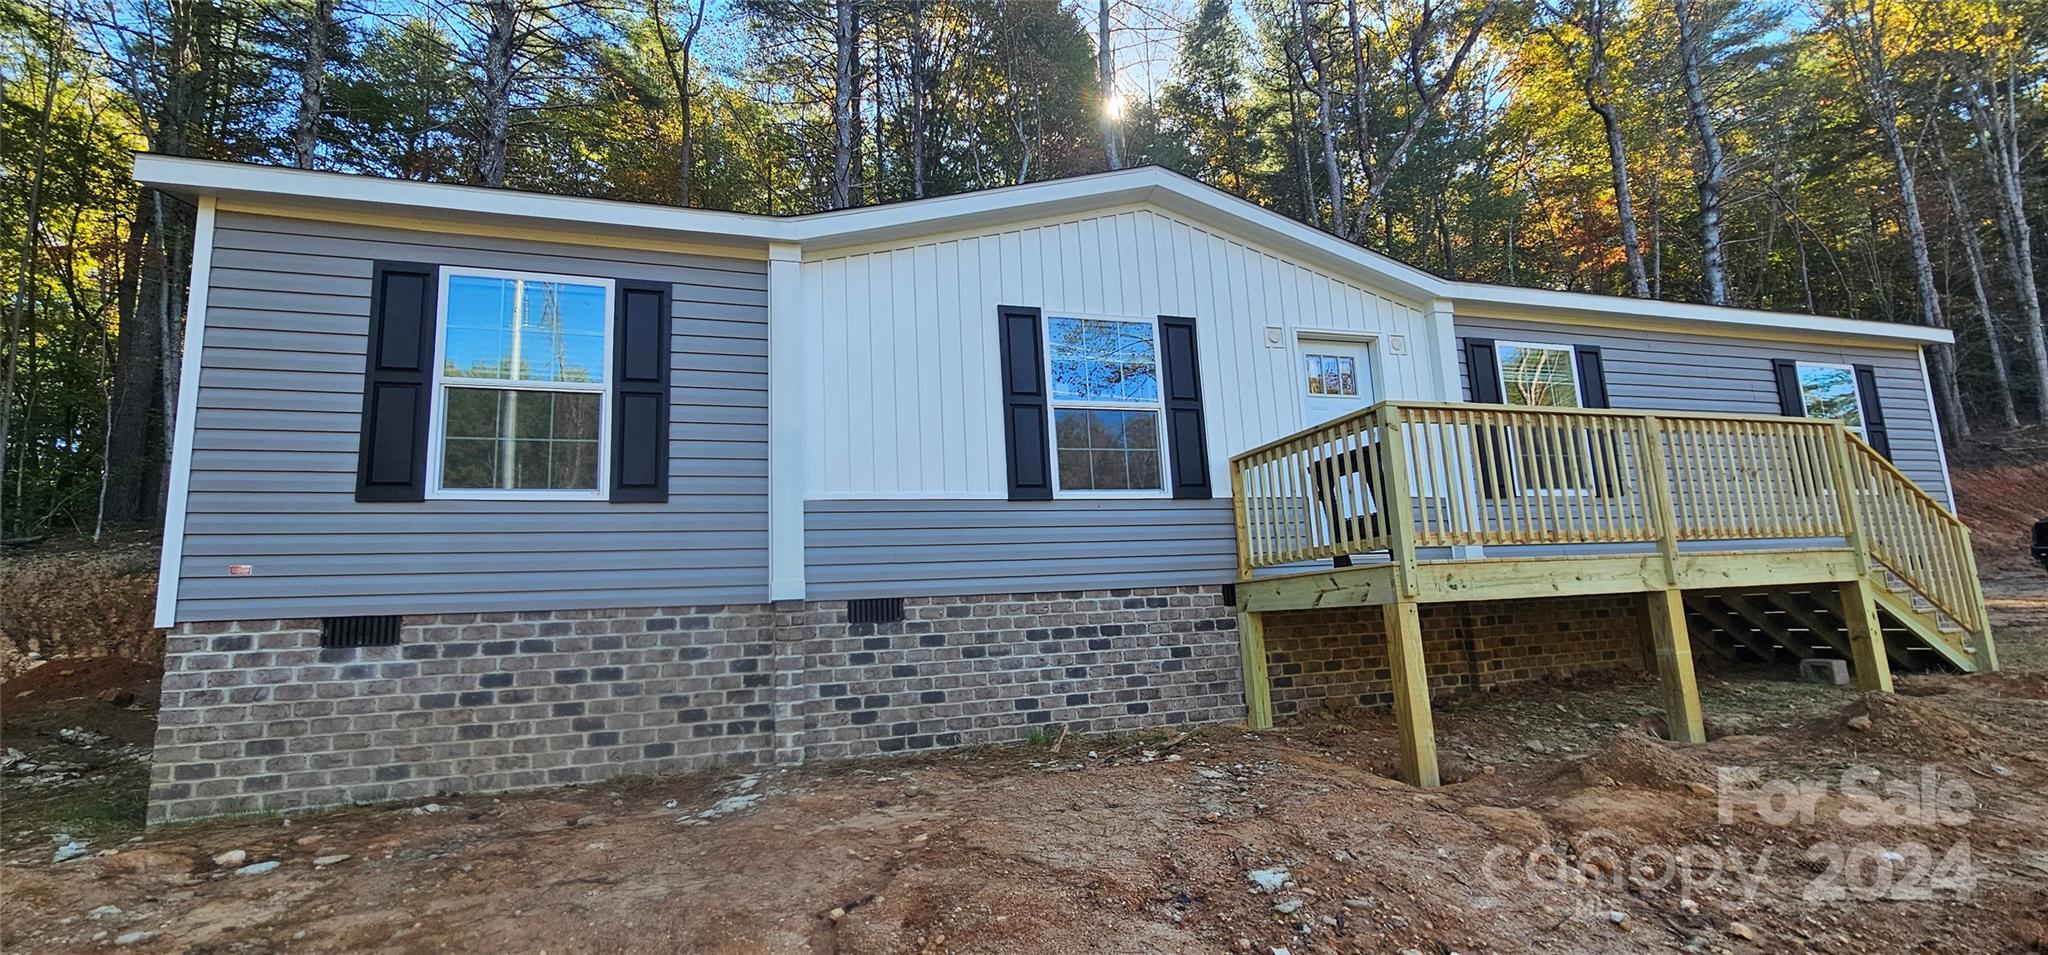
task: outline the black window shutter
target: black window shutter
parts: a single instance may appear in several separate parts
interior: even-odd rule
[[[1773,359],[1772,361],[1781,415],[1789,417],[1805,417],[1804,399],[1799,380],[1796,361],[1788,359]]]
[[[1888,460],[1892,458],[1887,426],[1885,422],[1878,391],[1877,379],[1872,365],[1853,365],[1863,418],[1865,438],[1871,446]]]
[[[1039,309],[1004,305],[998,309],[1005,414],[1006,454],[1010,500],[1050,501],[1053,497],[1047,391],[1044,379],[1043,342]]]
[[[1609,409],[1611,405],[1604,373],[1603,355],[1600,346],[1574,345],[1574,355],[1577,368],[1582,407],[1590,409]],[[1603,462],[1623,460],[1610,435],[1597,434],[1589,428],[1582,436],[1591,451],[1587,456],[1586,464],[1592,478],[1594,492],[1605,497],[1624,493],[1620,474],[1611,472]],[[1597,447],[1608,450],[1591,450]]]
[[[1607,409],[1611,407],[1605,379],[1601,348],[1597,346],[1581,345],[1574,347],[1583,407],[1591,409]]]
[[[609,499],[614,502],[666,502],[668,498],[670,355],[670,286],[665,283],[622,281],[617,283],[616,315],[613,329],[615,350],[613,390],[611,483]]]
[[[438,292],[436,266],[380,260],[373,265],[370,315],[359,448],[356,500],[366,502],[406,502],[425,499],[428,428]]]
[[[1469,401],[1484,404],[1503,404],[1498,370],[1496,345],[1492,339],[1466,338],[1461,340],[1466,355],[1467,389]],[[1511,485],[1509,479],[1509,456],[1505,435],[1484,427],[1475,429],[1475,446],[1483,493],[1490,498],[1500,498]]]
[[[1468,397],[1474,403],[1492,404],[1503,404],[1499,381],[1495,342],[1489,339],[1466,338],[1462,341],[1466,354]]]
[[[1202,401],[1195,320],[1187,317],[1160,316],[1161,373],[1173,497],[1179,499],[1207,499],[1213,496],[1210,480]]]

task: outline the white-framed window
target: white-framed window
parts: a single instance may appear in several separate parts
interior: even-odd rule
[[[1159,375],[1159,334],[1156,319],[1051,314],[1045,321],[1055,487],[1062,494],[1156,496],[1166,494],[1163,407]]]
[[[1800,361],[1796,363],[1797,377],[1804,414],[1810,418],[1839,420],[1848,428],[1860,435],[1865,434],[1861,399],[1854,367],[1849,365]]]
[[[1504,405],[1532,408],[1580,408],[1584,405],[1575,352],[1571,346],[1503,341],[1496,343],[1496,361]],[[1568,429],[1541,428],[1511,435],[1511,462],[1516,488],[1528,494],[1585,494],[1592,486],[1592,474],[1581,450],[1589,445],[1581,442],[1576,445]]]
[[[604,499],[609,477],[614,282],[599,278],[466,268],[442,268],[440,275],[435,369],[431,408],[428,495],[438,498]]]

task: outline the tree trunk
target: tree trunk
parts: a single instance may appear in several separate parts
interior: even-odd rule
[[[1640,247],[1638,228],[1633,206],[1625,148],[1618,112],[1607,97],[1605,32],[1607,17],[1606,0],[1594,0],[1585,25],[1588,42],[1588,64],[1584,92],[1589,107],[1601,119],[1605,133],[1622,243],[1634,295],[1639,298],[1650,298],[1649,282]]]
[[[58,77],[60,47],[57,37],[47,38],[43,96],[36,127],[37,155],[28,186],[20,254],[21,285],[15,292],[15,301],[9,313],[4,361],[4,373],[0,373],[0,489],[5,487],[5,468],[17,386],[19,349],[25,332],[33,335],[34,315],[41,258],[38,248],[41,220],[42,189],[51,152],[48,133],[52,121]],[[5,548],[6,511],[0,507],[0,551]]]
[[[1974,301],[1989,354],[2002,423],[2008,428],[2017,428],[2020,423],[2014,398],[2010,371],[1990,303],[1986,268],[1980,241],[1976,231],[1977,221],[1970,211],[1950,169],[1943,163],[1943,183],[1956,222],[1956,231],[1965,255]]]
[[[694,42],[703,24],[706,0],[699,0],[688,24],[683,30],[679,43],[671,43],[669,28],[663,17],[661,0],[650,0],[649,8],[673,91],[676,96],[682,129],[677,172],[677,204],[687,207],[691,205],[691,195],[693,186],[694,148],[693,96],[690,76]]]
[[[926,156],[927,116],[925,81],[928,40],[923,12],[923,0],[909,0],[911,21],[910,62],[912,181],[912,198],[925,198],[927,185]]]
[[[1315,193],[1307,130],[1300,101],[1300,91],[1305,82],[1291,51],[1285,51],[1290,62],[1287,87],[1290,121],[1295,137],[1297,170],[1302,199],[1302,220],[1312,226],[1320,225],[1320,206]]]
[[[1296,7],[1297,20],[1305,59],[1313,71],[1317,98],[1316,119],[1323,155],[1324,171],[1330,203],[1330,229],[1341,238],[1347,237],[1349,225],[1344,206],[1344,190],[1332,116],[1332,97],[1327,59],[1317,55],[1314,43],[1314,28],[1311,19],[1310,0],[1297,0]]]
[[[1115,85],[1115,67],[1111,20],[1111,0],[1098,0],[1098,82],[1103,104],[1101,126],[1108,168],[1114,170],[1122,168],[1120,133],[1121,112],[1119,95]]]
[[[299,107],[293,134],[296,167],[309,170],[314,167],[319,137],[320,119],[324,109],[327,51],[332,13],[332,0],[310,0],[311,6],[300,76],[301,84]]]
[[[1382,162],[1378,162],[1367,178],[1367,186],[1359,201],[1353,234],[1362,235],[1376,205],[1444,97],[1459,76],[1463,65],[1487,25],[1491,23],[1501,7],[1501,0],[1489,0],[1468,29],[1457,49],[1434,84],[1426,82],[1422,72],[1423,43],[1434,27],[1434,6],[1425,3],[1420,20],[1412,27],[1409,44],[1410,82],[1418,94],[1419,100],[1400,139]]]
[[[107,446],[108,477],[106,517],[109,524],[121,526],[145,523],[152,518],[150,477],[154,470],[151,449],[159,390],[161,353],[160,328],[154,317],[163,291],[163,282],[142,274],[152,271],[148,263],[157,256],[149,238],[155,231],[153,202],[147,191],[137,199],[129,249],[137,277],[136,292],[120,315]]]
[[[490,0],[486,5],[488,20],[483,61],[484,91],[484,123],[478,171],[479,181],[485,186],[502,187],[506,179],[513,63],[517,50],[517,34],[521,0]]]
[[[1727,304],[1729,299],[1722,234],[1722,196],[1725,174],[1722,152],[1707,99],[1702,76],[1700,25],[1694,22],[1692,0],[1674,0],[1679,34],[1679,50],[1684,87],[1692,124],[1700,140],[1701,149],[1700,174],[1697,186],[1701,211],[1702,275],[1706,300],[1709,304]]]
[[[2027,217],[2022,176],[2023,149],[2018,131],[2017,106],[2009,90],[2002,98],[1996,82],[1986,80],[1979,85],[1989,103],[1968,103],[1992,186],[2007,262],[2023,314],[2023,332],[2030,361],[2033,365],[2037,420],[2048,422],[2048,340],[2044,340],[2043,313],[2033,265],[2032,227]]]
[[[855,115],[854,88],[859,56],[854,0],[836,0],[834,41],[835,47],[835,84],[833,105],[834,139],[834,161],[831,188],[831,203],[833,208],[845,208],[851,205]]]
[[[1352,47],[1354,74],[1354,123],[1361,174],[1369,196],[1376,174],[1371,113],[1367,95],[1367,65],[1362,26],[1358,16],[1356,0],[1345,0],[1347,21]],[[1370,218],[1362,209],[1354,235],[1361,238],[1365,235],[1365,224]]]
[[[1917,194],[1917,177],[1898,123],[1898,106],[1884,52],[1881,30],[1873,0],[1869,0],[1867,30],[1858,26],[1846,8],[1838,10],[1842,35],[1856,51],[1854,58],[1870,110],[1891,159],[1900,192],[1901,212],[1909,240],[1921,323],[1932,328],[1946,328]],[[1949,443],[1971,433],[1957,388],[1953,345],[1935,345],[1930,348],[1934,386]]]
[[[162,260],[159,271],[162,290],[156,308],[157,336],[162,357],[158,381],[160,392],[160,446],[164,451],[166,468],[171,450],[175,447],[176,412],[183,357],[184,300],[188,283],[180,279],[189,275],[189,237],[194,230],[186,227],[182,213],[174,209],[165,193],[152,190]],[[168,472],[156,488],[160,495],[168,490]],[[159,497],[155,514],[167,513]]]

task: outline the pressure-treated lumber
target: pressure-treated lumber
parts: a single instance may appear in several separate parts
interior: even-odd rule
[[[1257,730],[1271,729],[1273,724],[1269,674],[1265,646],[1262,615],[1255,612],[1245,612],[1238,615],[1238,627],[1240,635],[1247,727]]]
[[[1874,589],[1867,580],[1859,578],[1839,585],[1842,615],[1847,626],[1855,678],[1859,687],[1867,691],[1892,692],[1893,686],[1881,626],[1877,616]]]
[[[1410,784],[1423,788],[1435,788],[1441,784],[1419,616],[1419,605],[1413,601],[1398,601],[1384,605],[1383,613],[1387,638],[1402,775]]]
[[[1706,738],[1682,596],[1676,589],[1653,590],[1646,594],[1646,616],[1650,624],[1659,678],[1660,693],[1670,738],[1675,741],[1689,743],[1704,742]]]

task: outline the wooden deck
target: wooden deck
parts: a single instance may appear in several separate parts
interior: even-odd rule
[[[1271,726],[1262,614],[1281,611],[1341,607],[1383,607],[1406,778],[1420,786],[1438,784],[1418,611],[1420,603],[1642,593],[1672,738],[1689,743],[1705,739],[1693,670],[1693,637],[1776,640],[1794,656],[1809,656],[1815,639],[1846,651],[1861,687],[1890,690],[1888,643],[1907,654],[1920,649],[1963,671],[1994,669],[1997,662],[1966,526],[1841,423],[1816,419],[1386,402],[1245,452],[1232,459],[1248,716],[1253,727]]]

